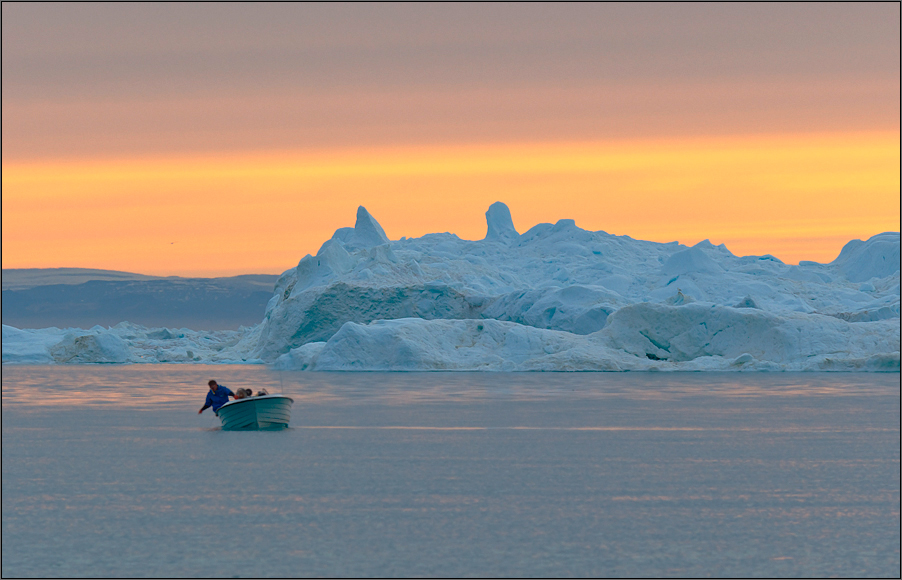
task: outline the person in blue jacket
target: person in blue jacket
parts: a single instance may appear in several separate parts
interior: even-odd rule
[[[215,414],[218,414],[219,408],[226,403],[227,403],[230,396],[235,398],[235,395],[227,387],[220,385],[214,380],[210,380],[208,383],[210,391],[207,394],[205,404],[198,412],[200,415],[207,407],[212,407]]]

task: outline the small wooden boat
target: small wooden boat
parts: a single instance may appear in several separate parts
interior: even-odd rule
[[[253,396],[230,401],[219,408],[218,415],[222,422],[222,430],[274,430],[286,428],[290,420],[290,412],[293,399],[282,395],[272,395]]]

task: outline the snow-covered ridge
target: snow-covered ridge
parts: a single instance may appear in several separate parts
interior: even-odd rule
[[[150,338],[122,338],[122,329],[92,330],[93,335],[110,334],[120,337],[130,360],[176,360],[173,353],[185,350],[184,360],[201,362],[250,361],[276,362],[279,367],[327,370],[363,369],[606,370],[676,369],[848,369],[899,370],[899,233],[882,233],[866,241],[850,241],[833,263],[788,265],[769,255],[736,257],[724,246],[704,241],[692,247],[643,241],[579,228],[572,219],[537,225],[519,235],[506,205],[495,202],[486,213],[487,233],[484,240],[468,241],[448,233],[391,241],[367,210],[359,207],[355,228],[339,228],[314,256],[308,255],[280,277],[261,324],[222,340],[229,344],[213,351],[190,331],[164,347]],[[74,345],[47,347],[47,356],[58,363],[72,350]],[[7,330],[4,326],[4,362],[25,362],[24,355],[7,354]],[[157,333],[132,329],[131,336]]]

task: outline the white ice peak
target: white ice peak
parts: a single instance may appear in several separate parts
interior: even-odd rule
[[[356,221],[353,233],[350,238],[347,245],[360,248],[369,248],[389,243],[389,240],[380,224],[375,220],[363,206],[358,207]]]
[[[358,209],[355,227],[344,227],[337,229],[330,240],[323,244],[318,254],[322,252],[332,239],[340,243],[343,247],[350,251],[357,249],[367,249],[389,243],[389,240],[380,224],[374,219],[364,207],[360,205]]]
[[[514,227],[509,209],[504,203],[500,202],[492,203],[486,213],[487,227],[487,233],[484,240],[510,240],[520,236]]]

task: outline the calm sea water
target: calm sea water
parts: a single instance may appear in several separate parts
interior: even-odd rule
[[[898,576],[900,572],[900,375],[849,374],[575,373],[277,373],[259,366],[148,366],[2,367],[2,576],[36,576],[449,576]],[[247,385],[294,397],[292,428],[279,432],[222,432],[210,410],[198,417],[210,377],[234,389]]]

